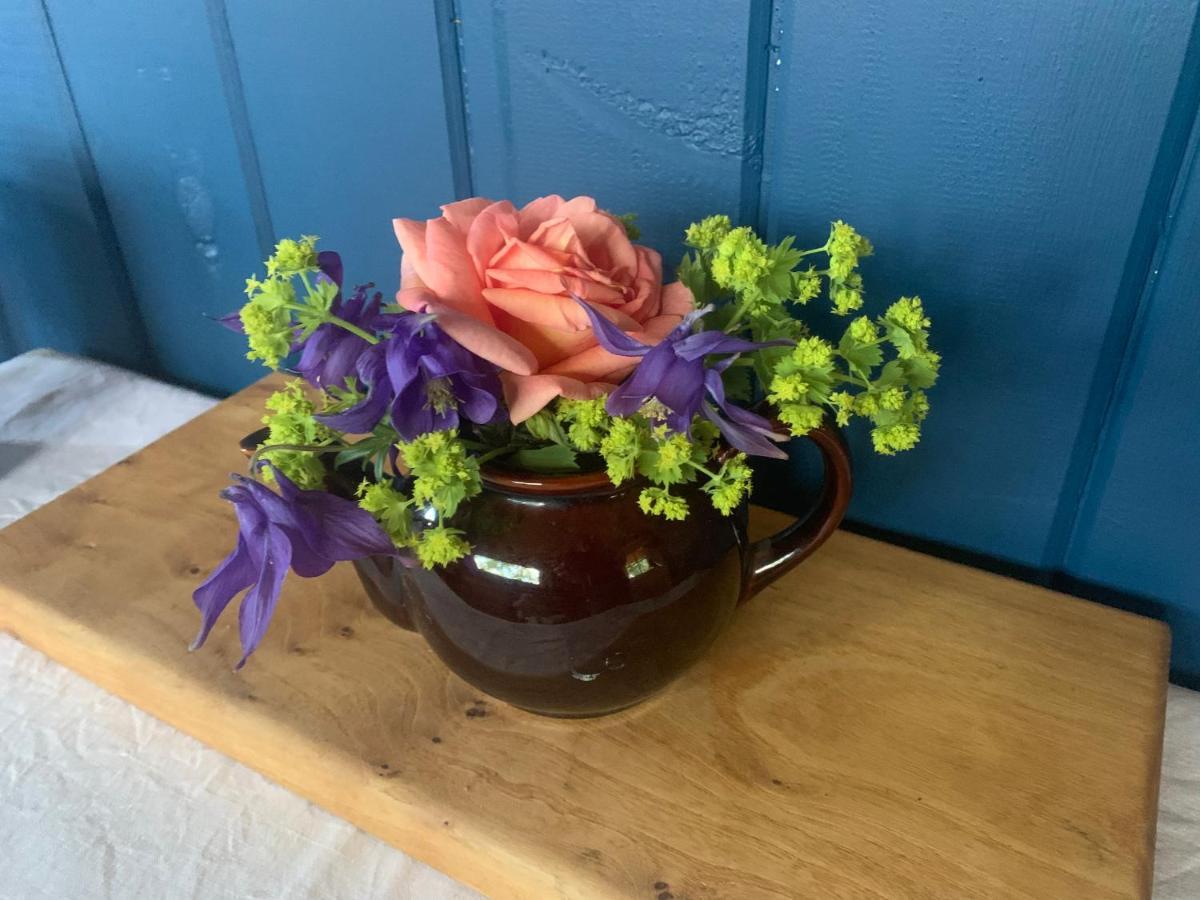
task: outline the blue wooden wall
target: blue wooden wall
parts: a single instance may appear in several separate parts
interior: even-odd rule
[[[242,283],[277,235],[314,231],[346,255],[352,276],[395,285],[398,259],[390,218],[431,215],[442,201],[477,194],[524,200],[546,192],[595,194],[611,209],[638,211],[645,238],[676,259],[683,225],[711,211],[818,244],[831,217],[845,217],[872,237],[879,251],[865,269],[876,302],[919,291],[931,310],[946,365],[922,447],[905,457],[876,459],[855,434],[860,480],[852,515],[857,524],[996,560],[1038,579],[1161,615],[1173,624],[1175,677],[1200,681],[1200,176],[1195,159],[1200,50],[1196,0],[1012,0],[912,0],[721,0],[564,3],[557,0],[436,0],[406,3],[186,0],[130,5],[112,0],[9,0],[0,16],[0,359],[38,345],[99,357],[220,394],[256,378],[238,343],[203,318],[237,306]],[[768,475],[774,497],[802,481],[803,463]]]

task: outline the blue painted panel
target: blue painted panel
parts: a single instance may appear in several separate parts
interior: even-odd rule
[[[169,374],[182,381],[212,390],[234,390],[261,375],[261,369],[245,361],[243,343],[203,317],[237,307],[245,277],[259,263],[260,249],[248,196],[253,196],[255,173],[243,171],[205,6],[199,2],[140,4],[136,14],[117,0],[48,0],[47,4],[67,75],[144,321],[155,352]]]
[[[433,4],[347,4],[326,0],[305,4],[305,15],[297,15],[295,2],[273,1],[228,5],[228,20],[272,224],[277,235],[320,234],[323,247],[342,250],[350,280],[374,281],[387,292],[398,286],[399,250],[390,221],[397,216],[425,218],[438,214],[437,207],[455,199]]]
[[[1123,276],[1195,13],[1195,4],[1168,0],[1107,4],[1076,0],[1003,3],[932,0],[901,4],[878,0],[855,3],[781,3],[773,25],[780,58],[772,73],[763,191],[771,233],[798,232],[807,246],[822,243],[829,218],[842,216],[874,239],[878,256],[863,266],[870,298],[881,304],[903,293],[922,293],[934,319],[936,344],[947,360],[923,443],[915,452],[892,459],[873,458],[861,431],[854,443],[861,480],[851,515],[861,521],[1039,567],[1044,564],[1059,498],[1080,431],[1099,427],[1084,418],[1096,367],[1119,364],[1101,354],[1108,319],[1120,297]]]
[[[552,2],[461,4],[464,79],[475,193],[520,202],[542,194],[591,194],[609,210],[639,212],[644,241],[663,251],[669,273],[680,258],[682,229],[695,217],[717,210],[739,210],[743,167],[755,166],[760,148],[744,127],[747,81],[760,77],[757,69],[747,67],[748,56],[766,62],[758,47],[750,55],[747,44],[760,21],[748,1],[705,0],[680,7],[664,0],[623,0],[596,6]]]
[[[1067,569],[1075,576],[1161,601],[1173,634],[1172,672],[1176,676],[1200,681],[1200,408],[1197,403],[1200,352],[1200,171],[1194,134],[1190,166],[1164,246],[1164,252],[1132,336],[1132,347],[1092,469],[1067,558]]]
[[[0,349],[0,359],[36,347],[49,347],[151,372],[155,369],[124,275],[122,259],[110,232],[88,153],[74,116],[53,41],[40,4],[32,0],[0,5],[0,34],[5,36],[0,61]]]

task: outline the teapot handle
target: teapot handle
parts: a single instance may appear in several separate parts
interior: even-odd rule
[[[844,517],[852,494],[853,478],[849,450],[842,433],[827,416],[818,427],[805,435],[819,447],[823,463],[823,481],[820,495],[815,506],[806,516],[775,534],[757,541],[750,546],[747,584],[741,598],[744,602],[805,559],[832,535]]]

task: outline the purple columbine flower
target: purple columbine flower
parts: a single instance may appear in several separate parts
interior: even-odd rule
[[[322,491],[302,490],[272,466],[279,494],[250,478],[233,474],[234,483],[220,494],[234,504],[240,528],[235,549],[194,592],[193,599],[201,614],[201,629],[190,649],[200,648],[219,617],[236,594],[246,590],[239,609],[239,626],[243,655],[236,668],[241,668],[260,642],[272,616],[289,567],[302,577],[316,577],[328,571],[335,562],[397,553],[395,546],[373,517],[353,502]]]
[[[308,338],[293,347],[293,351],[300,350],[301,355],[293,370],[316,388],[343,387],[348,379],[354,376],[359,358],[371,345],[363,338],[334,323],[319,325]],[[381,292],[369,293],[373,284],[357,285],[353,294],[346,298],[341,293],[343,282],[343,265],[339,254],[333,251],[321,251],[318,255],[319,281],[331,282],[339,288],[331,306],[331,314],[372,333],[385,327],[389,316],[380,313],[382,298]]]
[[[609,395],[605,408],[610,415],[626,416],[635,414],[653,397],[669,410],[664,422],[671,431],[687,434],[697,413],[715,424],[730,445],[751,455],[786,458],[786,454],[770,442],[784,440],[767,419],[726,401],[721,373],[743,352],[774,346],[789,346],[791,341],[752,342],[717,331],[691,332],[695,323],[712,310],[711,305],[689,313],[678,326],[658,344],[650,347],[631,338],[580,300],[591,321],[598,343],[610,352],[621,356],[642,357],[642,361],[627,379]],[[712,354],[734,354],[710,367],[705,367],[703,358]]]
[[[402,440],[409,441],[424,433],[458,427],[460,416],[480,425],[495,422],[501,411],[502,390],[495,366],[470,353],[441,330],[433,315],[409,313],[387,317],[388,337],[359,355],[356,373],[368,390],[365,400],[344,412],[317,418],[331,428],[350,433],[369,433],[386,413]]]

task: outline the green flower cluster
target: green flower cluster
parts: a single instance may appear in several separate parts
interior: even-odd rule
[[[248,359],[262,361],[268,368],[277,369],[282,359],[288,355],[293,342],[312,333],[318,326],[332,320],[331,309],[338,287],[330,281],[312,281],[309,276],[318,271],[316,244],[319,238],[305,235],[298,241],[285,238],[276,245],[275,253],[266,260],[267,276],[263,279],[247,278],[245,290],[248,300],[238,314],[249,345]],[[298,277],[305,291],[303,297],[298,295],[294,281]]]
[[[916,446],[929,406],[925,391],[936,382],[941,358],[929,347],[929,320],[918,297],[902,297],[876,319],[861,315],[851,320],[837,344],[810,335],[804,324],[793,318],[786,305],[804,305],[826,290],[833,314],[846,317],[864,306],[863,280],[858,269],[861,259],[873,253],[872,243],[844,221],[835,221],[823,246],[797,251],[792,236],[769,246],[747,227],[735,228],[727,216],[711,216],[688,227],[684,242],[692,248],[679,267],[679,277],[691,288],[699,303],[717,302],[717,310],[709,318],[724,330],[762,341],[785,338],[796,341],[791,349],[768,349],[749,354],[758,388],[775,408],[778,419],[796,436],[818,427],[829,411],[840,425],[847,425],[855,415],[871,421],[873,446],[886,456]],[[728,392],[745,389],[734,381],[747,371],[734,366],[725,373]],[[825,268],[801,264],[805,258],[825,256]]]
[[[701,481],[700,488],[722,514],[729,515],[748,497],[752,486],[751,473],[744,454],[727,455],[718,467],[716,463],[722,456],[718,431],[711,423],[698,417],[692,423],[691,434],[671,433],[658,422],[663,410],[647,409],[635,416],[609,416],[605,410],[605,397],[583,401],[560,399],[555,406],[553,414],[573,450],[585,453],[597,452],[602,459],[610,480],[617,486],[638,477],[650,482],[639,494],[639,506],[644,512],[674,521],[684,520],[689,512],[688,500],[671,491],[676,487]]]
[[[463,502],[477,495],[481,490],[478,461],[468,450],[456,432],[442,431],[425,434],[410,442],[401,442],[396,445],[402,460],[412,477],[411,495],[407,495],[388,480],[363,480],[358,489],[359,505],[374,516],[398,547],[412,549],[423,566],[429,568],[454,562],[468,554],[471,548],[462,531],[446,524]],[[414,514],[429,523],[420,528],[414,528]]]
[[[315,451],[318,447],[331,445],[337,437],[331,430],[317,421],[315,404],[306,396],[302,380],[294,379],[268,398],[265,405],[269,412],[261,421],[269,428],[269,436],[260,447],[279,446],[286,449],[265,449],[258,457],[271,463],[300,487],[306,489],[320,489],[325,481],[325,468]],[[263,474],[268,482],[275,482],[270,469],[266,469]]]

